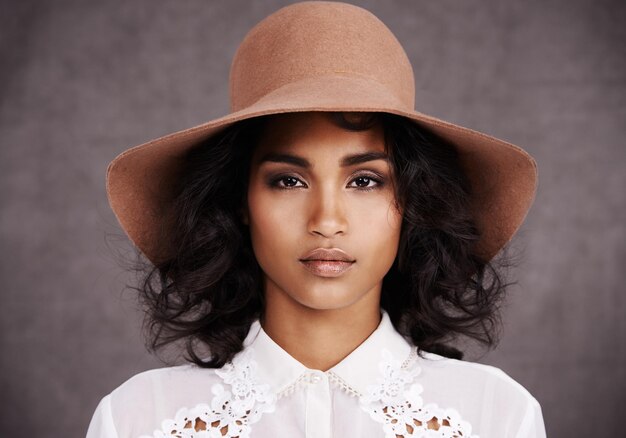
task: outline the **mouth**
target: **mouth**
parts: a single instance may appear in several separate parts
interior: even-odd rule
[[[343,274],[352,267],[355,262],[338,260],[300,260],[303,265],[308,271],[317,276],[326,277],[337,277]]]
[[[306,254],[303,258],[299,259],[306,269],[315,275],[323,277],[336,277],[341,275],[353,266],[356,260],[339,248],[316,248]]]

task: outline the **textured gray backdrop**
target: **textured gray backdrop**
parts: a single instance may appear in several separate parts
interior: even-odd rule
[[[0,308],[0,435],[10,437],[83,437],[98,400],[133,374],[163,364],[146,353],[141,337],[141,314],[132,295],[121,291],[133,277],[119,266],[117,254],[129,253],[104,194],[105,169],[109,161],[129,146],[224,115],[228,110],[227,79],[232,54],[250,27],[288,1],[117,0],[111,1],[0,1],[0,246],[1,303]],[[504,313],[505,325],[499,349],[476,359],[499,366],[530,390],[542,404],[549,437],[623,436],[622,417],[626,409],[625,207],[626,37],[624,1],[399,0],[395,1],[353,1],[379,15],[404,45],[415,68],[418,110],[506,139],[527,149],[538,161],[540,177],[537,199],[514,243],[523,254]]]

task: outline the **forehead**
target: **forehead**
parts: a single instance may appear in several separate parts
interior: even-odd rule
[[[357,131],[352,131],[340,126],[333,121],[329,113],[321,112],[301,112],[273,115],[268,118],[260,135],[259,142],[254,155],[255,162],[260,156],[271,152],[292,153],[312,157],[319,154],[341,156],[347,153],[366,152],[385,152],[384,131],[379,122],[367,130]]]

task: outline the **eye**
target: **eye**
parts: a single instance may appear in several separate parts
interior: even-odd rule
[[[378,187],[383,185],[382,179],[368,175],[363,175],[355,177],[352,181],[356,183],[356,187],[362,190],[372,190]]]
[[[295,187],[300,187],[296,185],[296,184],[301,181],[297,178],[292,176],[286,175],[288,176],[280,176],[275,178],[270,181],[270,186],[275,187],[281,189],[286,189]],[[305,187],[303,184],[301,187]]]

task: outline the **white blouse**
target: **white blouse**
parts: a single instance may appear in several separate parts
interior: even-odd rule
[[[345,437],[378,438],[438,437],[487,438],[542,438],[546,436],[540,405],[528,391],[501,370],[492,366],[450,359],[431,353],[424,353],[424,358],[417,355],[416,348],[395,330],[387,313],[381,308],[382,318],[376,330],[341,362],[325,372],[308,368],[292,357],[269,337],[258,320],[253,323],[244,344],[244,350],[221,369],[204,369],[192,364],[150,370],[135,375],[103,398],[96,409],[87,432],[87,438],[148,437],[213,438],[258,438],[295,437],[318,438]]]

